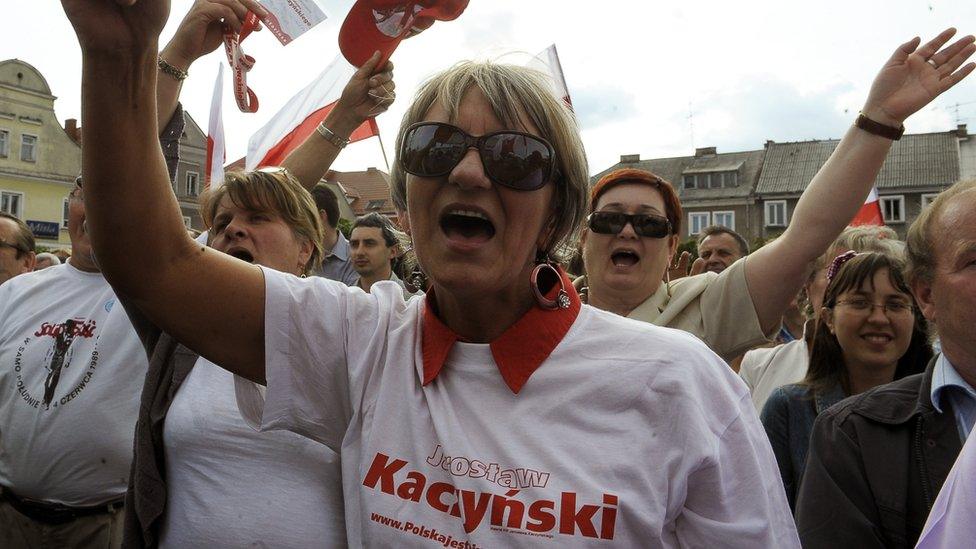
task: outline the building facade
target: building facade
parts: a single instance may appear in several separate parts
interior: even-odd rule
[[[14,215],[24,220],[32,228],[38,246],[54,250],[71,248],[67,232],[67,197],[81,169],[81,146],[58,121],[54,109],[55,97],[42,74],[30,64],[17,59],[0,61],[0,210]]]
[[[176,178],[173,183],[173,189],[180,207],[185,225],[196,230],[204,230],[202,219],[199,212],[199,196],[206,185],[206,173],[207,135],[189,114],[184,111],[185,117],[185,127],[179,143],[180,161],[177,168]]]
[[[729,153],[718,153],[715,147],[697,148],[693,156],[641,160],[639,155],[622,155],[618,163],[593,177],[594,182],[610,171],[623,168],[636,168],[653,172],[673,185],[681,201],[683,212],[680,235],[681,240],[695,237],[706,227],[713,224],[726,226],[744,235],[759,235],[761,228],[761,210],[757,205],[753,192],[762,167],[765,151],[761,150]]]
[[[622,155],[620,162],[592,177],[591,185],[612,170],[631,167],[651,171],[674,185],[683,206],[681,240],[693,237],[708,224],[725,225],[740,233],[751,243],[765,241],[782,233],[788,225],[801,194],[835,149],[839,139],[782,143],[767,141],[764,149],[734,153],[718,153],[713,147],[697,149],[694,156],[640,160],[639,155]],[[976,178],[976,137],[969,134],[965,125],[959,125],[955,130],[921,134],[907,134],[894,143],[876,181],[882,213],[886,224],[904,238],[911,223],[936,195],[958,181]]]

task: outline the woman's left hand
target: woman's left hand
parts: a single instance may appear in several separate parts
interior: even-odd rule
[[[337,105],[337,110],[341,109],[348,112],[358,120],[356,125],[387,110],[392,104],[395,99],[395,83],[393,79],[393,62],[387,61],[383,67],[377,67],[381,56],[377,51],[369,60],[360,67],[345,86]]]
[[[948,47],[942,48],[957,31],[953,28],[949,28],[919,48],[920,41],[918,37],[899,47],[875,78],[863,111],[866,116],[878,122],[897,127],[906,119],[963,79],[976,68],[976,63],[963,64],[976,50],[975,38],[971,35],[961,38]]]

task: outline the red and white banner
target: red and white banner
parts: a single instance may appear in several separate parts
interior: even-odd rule
[[[289,100],[269,122],[255,133],[249,141],[246,159],[246,170],[250,171],[265,166],[280,166],[287,155],[311,135],[334,107],[339,98],[344,87],[356,70],[339,54],[314,81]],[[369,118],[349,136],[350,141],[358,141],[380,134],[374,118]]]
[[[884,222],[876,187],[873,187],[861,208],[850,223],[850,226],[859,226],[864,225],[883,226]]]
[[[552,88],[555,95],[563,100],[572,110],[572,103],[568,89],[561,66],[555,44],[553,44],[543,51],[536,55],[532,62],[530,62],[530,67],[537,69],[550,75]]]
[[[205,179],[207,186],[218,186],[223,182],[224,176],[223,166],[226,159],[224,131],[222,117],[223,71],[223,64],[220,63],[215,83],[209,119],[207,142],[206,170]]]

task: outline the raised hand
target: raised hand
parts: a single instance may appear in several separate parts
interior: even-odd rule
[[[949,46],[942,48],[957,31],[953,28],[949,28],[919,48],[920,41],[917,37],[897,49],[875,78],[863,111],[870,118],[882,123],[897,127],[906,119],[967,76],[976,68],[976,63],[963,64],[976,50],[975,38],[971,35],[961,38]]]
[[[377,67],[380,57],[378,52],[359,68],[344,88],[335,110],[341,109],[350,113],[359,121],[357,125],[366,119],[386,111],[392,104],[395,99],[395,84],[393,80],[393,63],[388,61],[381,70]]]
[[[159,35],[167,20],[170,8],[170,0],[62,0],[62,6],[77,35],[81,49],[86,54],[126,55],[131,56],[150,49],[156,50]]]
[[[195,60],[215,50],[221,45],[225,26],[236,32],[240,32],[246,15],[250,11],[260,18],[266,16],[266,10],[255,0],[195,0],[173,37],[160,54],[168,62],[183,70],[187,69]]]

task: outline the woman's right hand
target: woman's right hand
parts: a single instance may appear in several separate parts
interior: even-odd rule
[[[170,0],[62,0],[62,6],[76,33],[83,55],[136,56],[147,51],[154,51],[158,46],[159,35],[168,18],[170,7]]]

